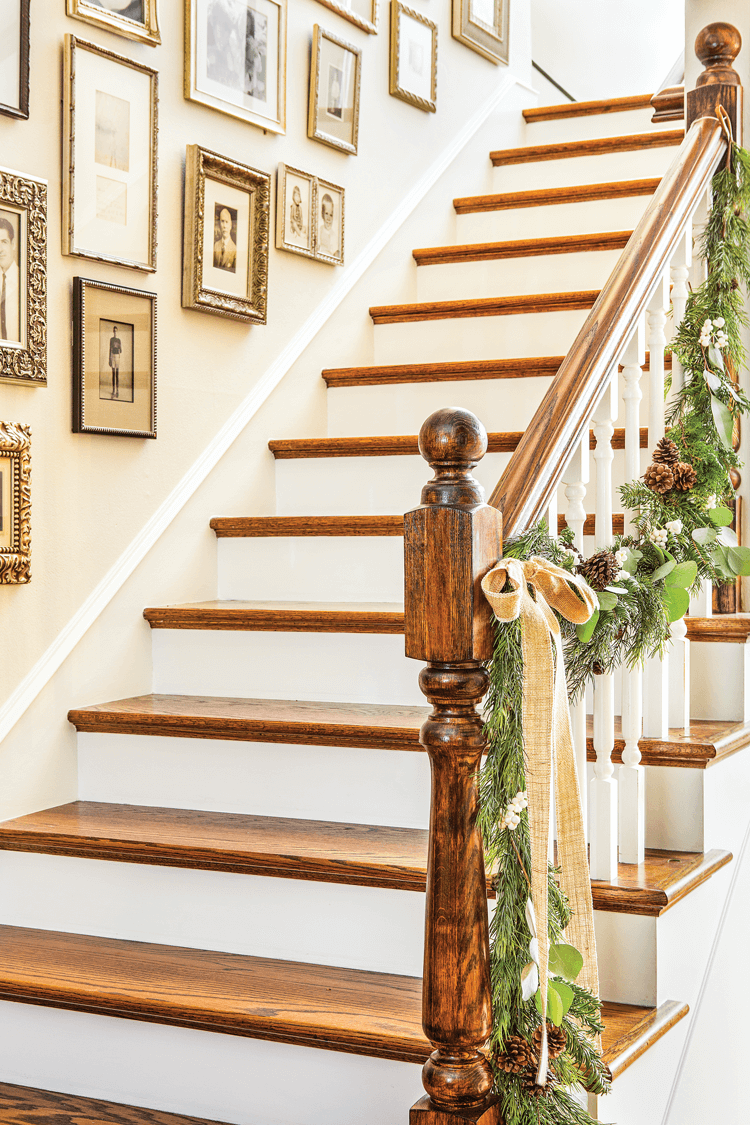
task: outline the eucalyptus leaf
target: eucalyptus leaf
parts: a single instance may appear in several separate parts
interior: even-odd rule
[[[715,395],[711,394],[711,405],[714,422],[719,438],[724,446],[728,449],[732,450],[732,430],[733,426],[731,414],[725,404],[718,399]]]
[[[575,981],[583,966],[583,958],[580,952],[572,945],[563,943],[550,944],[549,955],[549,969],[551,973],[570,981]]]
[[[728,527],[722,527],[717,536],[717,541],[723,545],[729,547],[737,546],[738,544],[736,532],[732,529]]]
[[[708,351],[710,362],[719,370],[723,372],[725,370],[723,357],[721,353],[714,345],[710,345]]]
[[[599,619],[600,612],[597,607],[590,619],[584,623],[576,625],[576,633],[578,638],[582,643],[586,643],[591,639]]]
[[[547,1017],[555,1026],[559,1027],[562,1022],[564,1011],[564,1006],[562,997],[557,987],[557,982],[550,980],[548,981],[547,1002]]]
[[[532,960],[522,968],[521,975],[522,997],[524,1002],[530,999],[539,988],[539,977],[537,965]]]
[[[662,594],[662,598],[666,609],[669,622],[674,622],[681,619],[687,611],[689,606],[689,596],[686,590],[678,587],[664,586]]]
[[[727,506],[719,506],[708,511],[709,518],[714,525],[719,527],[731,525],[733,518],[733,513]]]
[[[717,532],[711,527],[696,528],[692,533],[693,540],[700,545],[707,545],[714,542],[717,537]]]
[[[643,558],[643,553],[632,548],[628,548],[628,556],[622,567],[626,572],[632,575],[635,575],[639,561]]]
[[[666,561],[666,556],[664,551],[654,543],[653,546],[654,551],[659,559],[663,562]]]
[[[616,607],[618,600],[617,595],[604,591],[599,591],[597,594],[600,610],[605,611],[611,611]]]
[[[610,585],[605,588],[606,591],[615,594],[622,594],[626,595],[630,592],[627,588]]]
[[[652,581],[655,582],[663,578],[664,578],[674,570],[676,566],[674,560],[670,559],[665,562],[652,573]]]
[[[730,565],[736,574],[740,576],[750,576],[750,548],[738,546],[729,548],[728,555],[728,560]]]
[[[556,1026],[559,1026],[564,1016],[568,1011],[573,1003],[574,995],[573,990],[562,980],[555,979],[549,981],[549,997],[554,992],[559,998],[561,1005],[560,1021],[556,1022],[553,1017],[551,1017]],[[548,997],[548,1013],[550,1009],[550,1002]]]
[[[722,382],[720,378],[708,369],[704,369],[704,377],[709,389],[713,392],[717,391],[722,387]]]
[[[697,564],[693,561],[686,561],[676,565],[665,581],[665,585],[669,587],[678,587],[687,589],[695,582],[697,575]]]

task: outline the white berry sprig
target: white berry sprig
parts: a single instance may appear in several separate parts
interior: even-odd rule
[[[520,815],[522,811],[528,807],[528,799],[526,791],[519,791],[509,803],[506,810],[500,825],[501,830],[507,828],[511,831],[515,830],[520,822]]]

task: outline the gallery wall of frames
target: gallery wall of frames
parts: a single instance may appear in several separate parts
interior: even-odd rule
[[[389,170],[376,176],[394,139],[430,151],[441,141],[434,123],[443,111],[447,128],[455,129],[476,98],[466,78],[475,72],[490,91],[494,66],[509,62],[509,0],[383,0],[1,0],[0,20],[0,271],[0,419],[13,408],[12,420],[0,421],[0,585],[22,585],[31,579],[31,466],[53,425],[79,443],[108,442],[93,454],[91,515],[111,501],[110,490],[137,489],[145,440],[174,434],[206,413],[182,338],[211,343],[201,356],[216,356],[204,379],[211,394],[226,356],[226,393],[234,403],[247,390],[247,378],[272,356],[292,308],[319,300],[349,260],[353,207],[363,234],[393,201]],[[444,74],[444,54],[459,51],[467,56],[460,84]],[[54,419],[45,414],[41,433],[25,415],[41,416],[36,396],[54,394]],[[48,73],[51,60],[59,70],[62,117]],[[259,343],[253,334],[277,324],[279,339]],[[157,411],[157,356],[160,375],[170,386]],[[171,326],[166,341],[158,330],[166,308]],[[52,457],[40,454],[52,488]],[[190,319],[207,313],[199,333]],[[60,120],[59,150],[53,143]]]

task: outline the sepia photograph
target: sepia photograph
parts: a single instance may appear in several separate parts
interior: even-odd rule
[[[186,18],[185,96],[278,133],[285,132],[286,6],[286,0],[186,0]]]
[[[30,582],[31,522],[30,484],[31,480],[31,433],[29,425],[7,421],[0,421],[0,585],[24,584]]]
[[[48,186],[46,180],[0,168],[0,314],[0,380],[37,385],[47,384],[47,208]]]
[[[356,155],[358,142],[359,107],[362,51],[315,25],[311,61],[308,131],[309,137],[348,153]]]
[[[328,71],[328,90],[327,113],[341,121],[343,115],[343,107],[342,98],[344,78],[343,72],[340,67],[329,64]]]
[[[21,344],[22,283],[19,268],[20,213],[0,207],[0,343]]]
[[[222,202],[216,202],[214,206],[214,241],[213,264],[214,268],[236,273],[237,269],[237,229],[238,208],[227,206]]]
[[[437,25],[421,13],[408,8],[397,0],[391,0],[390,89],[391,95],[427,112],[436,112],[437,78]]]
[[[30,0],[3,0],[0,4],[0,114],[18,118],[29,118],[29,61],[30,39]]]
[[[314,213],[316,186],[316,179],[313,175],[280,163],[277,174],[276,247],[310,258],[314,258]]]
[[[452,0],[452,36],[457,40],[494,63],[507,63],[509,55],[509,0]]]
[[[134,328],[132,324],[104,319],[99,320],[99,398],[132,403],[134,394],[133,357]]]
[[[332,264],[344,264],[344,189],[323,180],[317,180],[317,209],[315,239],[315,255],[317,259]]]
[[[9,549],[11,545],[12,519],[11,492],[12,478],[12,463],[9,457],[0,454],[0,550]]]
[[[319,2],[359,28],[371,34],[376,34],[378,29],[378,16],[379,0],[319,0]]]
[[[158,20],[158,0],[67,0],[67,14],[95,26],[134,40],[157,46],[161,41]]]

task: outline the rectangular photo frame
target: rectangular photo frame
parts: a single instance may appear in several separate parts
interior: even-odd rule
[[[184,0],[185,44],[184,75],[184,95],[186,99],[210,107],[274,133],[284,134],[286,130],[286,74],[287,0]]]
[[[156,354],[157,294],[75,276],[73,295],[73,432],[156,439]]]
[[[150,272],[156,270],[157,214],[158,76],[156,70],[67,34],[65,41],[64,81],[63,198],[62,253]]]
[[[437,82],[437,25],[422,14],[396,0],[391,0],[390,51],[390,94],[426,112],[436,112]]]
[[[452,0],[452,34],[455,39],[494,63],[508,63],[509,53],[509,0]]]
[[[267,306],[271,175],[194,145],[187,147],[186,160],[182,306],[259,324],[266,324]]]
[[[310,258],[315,258],[316,177],[299,169],[280,163],[277,172],[276,221],[276,248]]]
[[[47,182],[0,167],[0,380],[35,385],[46,385],[47,378]]]
[[[315,238],[315,259],[334,265],[344,265],[344,199],[345,193],[343,188],[323,179],[318,179],[316,187]]]
[[[0,584],[8,585],[25,584],[30,581],[31,527],[30,482],[31,478],[31,430],[28,425],[0,420]]]
[[[98,28],[115,33],[130,39],[156,46],[161,43],[158,18],[158,0],[67,0],[67,15],[82,20]]]
[[[377,34],[378,28],[379,0],[332,0],[319,0],[319,2],[359,28],[371,34]]]
[[[311,59],[308,125],[308,137],[352,155],[357,154],[361,76],[362,51],[315,24],[314,28]]]
[[[5,49],[2,67],[0,67],[0,114],[20,119],[27,119],[29,115],[30,20],[30,0],[2,0],[0,7],[0,39]]]

